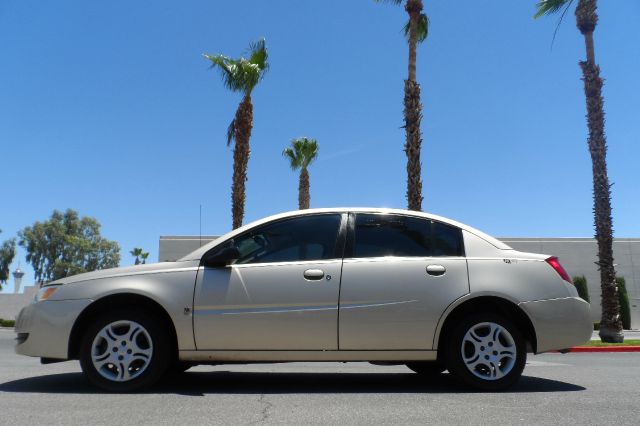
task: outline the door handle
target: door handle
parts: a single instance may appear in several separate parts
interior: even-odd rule
[[[316,281],[321,280],[324,276],[325,275],[323,271],[319,269],[307,269],[309,270],[304,271],[304,278],[308,280],[311,280]]]
[[[446,270],[445,266],[439,265],[427,265],[426,270],[427,274],[434,276],[441,276],[445,274]]]

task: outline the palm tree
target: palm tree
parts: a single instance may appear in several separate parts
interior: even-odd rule
[[[602,315],[599,334],[602,342],[622,342],[624,338],[620,313],[612,246],[613,241],[610,185],[607,172],[606,157],[607,144],[604,129],[604,115],[602,89],[603,84],[599,67],[596,63],[593,35],[598,21],[597,0],[578,0],[575,14],[578,28],[584,38],[586,47],[586,61],[579,61],[582,70],[587,110],[587,120],[589,132],[588,145],[592,161],[595,234],[598,246],[598,263],[601,279],[602,300]],[[540,0],[537,4],[536,18],[562,11],[561,20],[575,0]]]
[[[299,184],[299,210],[308,209],[310,205],[310,185],[308,169],[309,165],[318,157],[318,145],[316,140],[304,137],[292,140],[292,146],[283,150],[283,156],[289,160],[291,168],[293,171],[300,169]]]
[[[146,259],[148,258],[149,254],[148,252],[144,252],[142,248],[134,248],[134,249],[130,251],[130,254],[135,257],[135,265],[144,264],[146,263]]]
[[[424,41],[428,36],[429,19],[423,12],[423,0],[406,0],[404,7],[409,16],[409,20],[403,29],[407,38],[409,47],[408,74],[404,87],[404,115],[406,136],[405,151],[407,158],[407,200],[409,209],[420,211],[422,207],[422,189],[420,156],[422,143],[420,127],[422,115],[422,106],[420,100],[420,86],[416,80],[416,52],[417,44]],[[378,2],[385,1],[398,5],[402,4],[404,0],[374,0]]]
[[[250,45],[248,52],[248,58],[242,57],[234,59],[221,55],[203,55],[212,62],[212,67],[220,70],[223,82],[227,88],[233,92],[243,93],[243,98],[227,131],[227,147],[235,140],[232,191],[232,217],[233,229],[240,227],[244,218],[245,192],[245,183],[247,179],[247,170],[250,153],[250,140],[253,124],[253,107],[251,99],[251,94],[256,85],[260,82],[268,68],[266,43],[264,39]]]

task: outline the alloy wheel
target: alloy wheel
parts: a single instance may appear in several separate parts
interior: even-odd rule
[[[515,365],[517,356],[517,349],[515,341],[513,337],[506,328],[493,322],[481,322],[469,328],[462,340],[460,348],[463,362],[467,369],[475,376],[481,379],[491,381],[498,380],[509,374]]]
[[[125,382],[134,379],[142,374],[148,367],[153,354],[153,344],[149,333],[143,326],[136,322],[128,320],[120,320],[109,323],[96,334],[91,347],[91,360],[94,368],[105,379],[116,382]]]

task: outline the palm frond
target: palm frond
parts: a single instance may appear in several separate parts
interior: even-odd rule
[[[289,159],[292,170],[305,169],[317,158],[319,150],[317,140],[304,137],[291,140],[291,147],[287,148],[283,151],[283,156]]]
[[[540,0],[536,5],[537,12],[534,16],[535,19],[539,18],[545,15],[548,15],[556,13],[566,5],[572,3],[573,0]]]
[[[293,148],[285,148],[282,153],[284,157],[288,159],[290,163],[290,166],[292,170],[297,170],[300,166],[300,162],[296,152]]]
[[[262,74],[262,76],[269,66],[267,61],[268,57],[268,52],[266,46],[266,41],[263,37],[262,39],[256,42],[250,44],[249,51],[249,62],[258,66]]]
[[[416,29],[417,35],[417,39],[418,43],[425,41],[428,36],[429,26],[430,22],[428,17],[425,13],[420,14],[420,15]],[[410,20],[405,25],[403,29],[404,34],[408,41],[410,35]]]
[[[223,55],[214,55],[204,54],[203,56],[212,62],[211,68],[217,68],[220,70],[223,82],[228,89],[235,92],[242,92],[246,95],[250,94],[253,89],[261,79],[268,68],[267,57],[266,41],[263,39],[250,45],[249,52],[249,59],[242,57],[238,59],[233,59]]]
[[[230,90],[234,91],[231,86],[234,79],[234,66],[231,59],[223,55],[213,55],[203,54],[203,58],[204,57],[212,62],[210,68],[218,68],[220,72],[223,82]]]
[[[554,31],[551,43],[551,49],[553,49],[553,47],[557,34],[566,14],[570,7],[573,1],[574,0],[568,0],[567,5],[563,11],[554,30]]]
[[[227,146],[230,146],[231,144],[235,139],[236,134],[235,123],[235,118],[234,118],[228,127],[227,132]]]
[[[211,68],[217,68],[220,72],[224,85],[230,90],[235,92],[244,91],[244,78],[242,70],[240,66],[240,61],[232,59],[223,55],[211,55],[205,54],[202,56],[211,61]]]

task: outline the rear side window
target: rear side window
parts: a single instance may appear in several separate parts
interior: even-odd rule
[[[372,214],[357,214],[352,244],[353,258],[395,256],[410,257],[455,256],[462,256],[463,252],[461,232],[458,228],[426,219],[396,215]]]
[[[460,229],[455,227],[438,222],[432,221],[432,230],[433,252],[432,256],[463,256],[463,252],[462,237]]]

